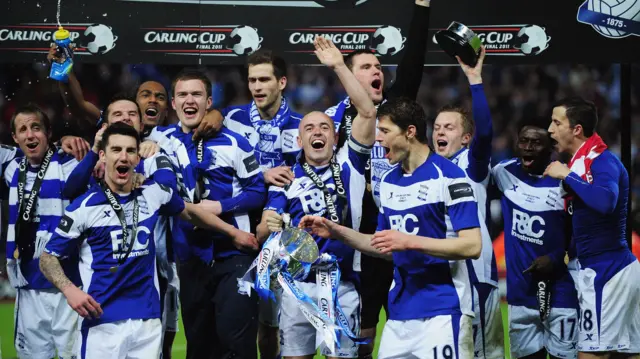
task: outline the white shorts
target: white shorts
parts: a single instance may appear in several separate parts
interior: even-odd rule
[[[513,306],[509,305],[509,330],[511,357],[518,358],[534,354],[544,348],[553,357],[573,359],[577,358],[578,320],[577,310],[568,308],[552,308],[547,319],[541,323],[539,310],[520,306]]]
[[[480,291],[474,284],[474,312],[475,316],[472,321],[473,333],[474,336],[475,358],[488,359],[504,359],[504,333],[500,303],[500,296],[499,289],[489,284],[480,283]]]
[[[81,338],[78,340],[77,351],[79,359],[158,359],[161,352],[162,330],[162,325],[160,319],[151,319],[145,320],[137,319],[133,320],[129,319],[112,323],[107,323],[80,330]]]
[[[54,358],[57,350],[58,356],[65,359],[74,358],[74,350],[77,337],[78,314],[68,305],[65,296],[56,289],[39,290],[31,289],[18,289],[14,311],[15,329],[15,347],[19,357],[27,359]]]
[[[171,286],[168,286],[164,297],[164,301],[162,319],[163,331],[176,332],[178,331],[179,311],[179,290]]]
[[[418,358],[423,359],[456,358],[465,359],[474,357],[472,329],[472,317],[467,315],[441,315],[429,318],[410,320],[387,320],[383,331],[378,354],[378,359],[395,359]]]
[[[281,343],[281,356],[301,356],[315,354],[321,339],[316,339],[317,331],[307,320],[298,307],[297,300],[287,292],[283,292],[279,323]],[[360,334],[360,297],[353,283],[347,282],[341,282],[338,289],[338,300],[345,315],[349,320],[350,328],[356,336]],[[342,335],[339,350],[336,346],[337,353],[331,353],[328,347],[322,341],[322,355],[349,358],[358,358],[358,345],[352,342],[346,335]],[[316,283],[308,283],[295,281],[296,285],[316,303],[318,299],[317,296]]]
[[[278,328],[279,314],[281,300],[281,290],[275,293],[276,301],[270,300],[272,299],[267,300],[259,299],[259,323],[267,326],[273,328]]]
[[[609,278],[607,278],[607,271],[616,266],[616,262],[603,262],[594,268],[580,267],[577,280],[580,311],[579,339],[578,350],[582,352],[598,352],[617,351],[625,353],[640,353],[640,262],[635,260]]]

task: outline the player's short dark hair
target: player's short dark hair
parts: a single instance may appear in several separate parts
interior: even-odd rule
[[[104,108],[102,112],[103,122],[109,124],[109,109],[112,104],[118,101],[129,101],[135,104],[141,122],[142,120],[142,113],[137,103],[136,98],[129,94],[124,92],[120,92],[122,93],[118,93],[111,98]]]
[[[414,100],[406,97],[398,97],[390,100],[381,105],[377,112],[378,118],[387,117],[396,125],[405,132],[409,126],[415,126],[416,130],[416,139],[423,144],[428,144],[427,131],[427,124],[426,115],[423,108]]]
[[[522,131],[525,127],[531,127],[541,129],[547,132],[551,122],[551,121],[548,117],[538,116],[529,116],[524,118],[518,123],[517,127],[518,133]]]
[[[253,66],[263,64],[271,64],[273,68],[274,75],[278,80],[287,75],[287,66],[286,62],[283,58],[279,56],[274,54],[272,50],[266,49],[261,49],[255,52],[254,52],[248,56],[247,63],[248,66]]]
[[[461,117],[462,120],[463,134],[469,134],[473,136],[475,132],[475,124],[471,117],[471,115],[467,109],[462,106],[451,104],[447,104],[449,105],[445,105],[439,109],[438,114],[445,112],[449,112],[458,113]]]
[[[109,140],[112,135],[121,135],[135,138],[136,142],[136,146],[138,149],[140,142],[140,138],[139,134],[133,127],[126,123],[122,122],[117,122],[107,127],[103,133],[102,138],[100,145],[100,150],[106,151],[107,144]]]
[[[559,100],[553,107],[564,107],[566,110],[566,115],[572,128],[578,125],[582,126],[584,135],[587,137],[591,137],[595,132],[598,122],[598,118],[597,109],[594,103],[586,100],[580,97],[570,97]]]
[[[374,55],[374,54],[371,50],[367,49],[360,49],[349,53],[345,56],[344,61],[346,66],[352,71],[353,69],[353,61],[355,57],[359,55],[366,54]]]
[[[206,92],[207,97],[212,97],[212,85],[210,80],[206,74],[202,70],[188,68],[184,69],[178,73],[172,82],[171,89],[171,95],[175,97],[175,88],[178,81],[199,80],[203,82]]]
[[[47,135],[51,134],[51,122],[48,116],[40,107],[33,103],[28,103],[17,108],[12,116],[10,121],[10,125],[11,133],[15,134],[16,130],[16,126],[15,122],[16,118],[19,114],[33,114],[37,117],[44,128]]]

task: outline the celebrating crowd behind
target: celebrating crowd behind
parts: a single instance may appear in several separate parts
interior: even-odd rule
[[[21,358],[170,358],[180,310],[190,358],[293,358],[312,358],[318,349],[325,357],[372,358],[375,339],[380,339],[378,358],[505,358],[505,349],[514,358],[640,358],[640,264],[629,248],[624,235],[627,205],[636,212],[640,180],[620,163],[619,132],[632,131],[634,159],[640,163],[640,133],[619,126],[620,71],[618,66],[486,67],[484,47],[476,64],[423,69],[429,22],[429,1],[416,0],[405,51],[398,67],[383,69],[374,53],[359,50],[344,57],[331,41],[319,36],[313,44],[320,67],[289,67],[279,55],[264,48],[248,56],[245,67],[196,69],[139,65],[75,65],[62,82],[47,78],[48,62],[4,67],[1,99],[3,145],[0,150],[4,182],[7,277],[15,297],[15,348]],[[279,240],[292,226],[308,231],[321,255],[302,272],[288,273]],[[500,232],[504,240],[508,318],[503,322],[497,263],[492,241]],[[47,61],[63,61],[61,53],[52,48]],[[382,309],[387,313],[382,333],[376,331]],[[640,122],[637,100],[634,96],[633,124]],[[509,348],[505,348],[503,323],[508,323]]]

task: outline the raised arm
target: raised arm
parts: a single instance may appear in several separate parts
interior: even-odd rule
[[[397,67],[396,78],[388,93],[389,97],[399,97],[401,96],[416,99],[419,88],[421,83],[427,45],[428,41],[430,13],[430,0],[416,0],[407,38],[407,43],[405,51],[400,62]]]
[[[333,69],[340,80],[358,113],[353,123],[351,135],[359,143],[367,146],[372,145],[375,141],[376,109],[374,104],[369,95],[359,82],[355,76],[344,63],[344,58],[340,52],[331,41],[319,35],[314,42],[315,52],[320,62]]]

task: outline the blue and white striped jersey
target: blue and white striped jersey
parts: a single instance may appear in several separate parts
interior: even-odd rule
[[[219,217],[239,229],[249,233],[251,224],[248,212],[254,209],[262,208],[265,202],[266,192],[264,181],[259,165],[255,157],[253,148],[246,139],[228,129],[224,128],[213,137],[204,142],[203,160],[199,164],[197,158],[197,147],[193,142],[191,133],[185,134],[178,125],[166,127],[157,127],[150,136],[167,154],[173,163],[180,183],[187,198],[193,200],[198,175],[202,177],[205,189],[203,198],[221,202],[222,213]],[[217,232],[208,232],[212,236],[205,238],[195,238],[189,229],[184,227],[190,251],[206,263],[212,261],[215,247],[215,257],[223,257],[240,253],[228,238]]]
[[[64,153],[61,148],[52,156],[40,188],[34,217],[28,222],[21,225],[20,236],[29,240],[35,240],[35,246],[33,258],[21,257],[20,264],[20,272],[28,284],[20,286],[27,289],[42,289],[53,288],[52,284],[44,277],[39,268],[39,257],[61,218],[64,213],[64,208],[70,203],[63,195],[67,177],[79,163],[73,156]],[[7,164],[4,174],[4,178],[9,189],[9,222],[7,233],[6,255],[8,259],[13,259],[13,254],[16,248],[15,226],[19,215],[18,190],[20,158],[15,158]],[[27,171],[23,202],[28,201],[39,167],[33,167],[27,161]],[[72,259],[61,263],[68,277],[77,284],[79,280],[77,262]]]
[[[148,158],[141,158],[139,164],[135,167],[135,172],[141,174],[147,179],[151,179],[160,184],[169,187],[173,190],[177,191],[177,182],[171,161],[165,154],[159,152]],[[90,151],[71,174],[67,180],[68,185],[65,192],[68,198],[75,198],[81,195],[85,192],[92,186],[97,184],[96,179],[92,176],[93,170],[99,159],[99,155],[92,151]],[[156,243],[159,270],[161,275],[166,278],[170,270],[169,262],[173,262],[173,253],[169,253],[167,242],[178,236],[184,236],[182,230],[177,226],[173,226],[171,232],[169,226],[173,218],[162,216],[155,229],[156,233],[155,237]]]
[[[445,158],[432,152],[425,162],[411,174],[406,174],[399,165],[382,177],[380,214],[378,220],[378,231],[393,230],[413,235],[450,241],[457,231],[479,227],[477,203],[471,186],[462,169]],[[439,315],[466,314],[472,316],[472,291],[468,270],[464,260],[447,260],[438,258],[415,251],[393,252],[394,278],[389,294],[389,318],[395,320],[405,320],[427,318]]]
[[[298,145],[297,138],[299,133],[298,129],[302,116],[290,110],[286,104],[286,100],[283,98],[281,109],[272,120],[262,120],[254,103],[238,106],[233,106],[226,108],[221,111],[224,117],[224,126],[248,140],[255,150],[255,155],[263,172],[274,167],[284,165],[291,166],[295,164],[297,156],[301,149]]]
[[[282,211],[291,215],[291,226],[297,226],[304,215],[327,216],[327,209],[324,194],[305,173],[299,162],[293,168],[295,179],[286,189],[271,185],[265,210]],[[360,145],[352,138],[339,150],[336,159],[341,168],[340,175],[347,197],[348,211],[344,225],[359,231],[362,214],[362,198],[364,194],[366,184],[364,175],[366,164],[371,152],[371,147]],[[341,277],[348,281],[359,281],[353,269],[355,250],[341,241],[321,238],[314,236],[321,253],[327,253],[335,255],[338,261],[342,272]],[[335,182],[333,178],[331,169],[329,165],[315,168],[311,166],[315,172],[325,184],[336,204],[337,218],[343,218],[344,203],[337,199]],[[311,275],[307,280],[311,282],[315,281],[315,276]]]
[[[523,171],[519,159],[509,159],[501,162],[492,169],[493,178],[502,195],[501,203],[504,222],[504,237],[507,274],[507,300],[509,304],[537,309],[538,305],[536,297],[537,285],[530,274],[522,274],[537,257],[548,255],[553,259],[556,277],[551,289],[551,306],[558,308],[577,308],[577,296],[573,281],[564,262],[565,250],[567,244],[565,232],[565,214],[561,181],[547,176],[543,177],[531,175]]]
[[[255,156],[253,148],[246,139],[224,127],[217,135],[206,141],[204,145],[206,149],[203,162],[203,167],[199,168],[203,175],[205,191],[202,198],[220,202],[222,209],[222,213],[219,217],[228,223],[245,232],[251,232],[251,222],[249,211],[263,208],[266,198],[266,189],[263,176]],[[242,254],[233,245],[229,238],[220,233],[211,232],[214,241],[215,257],[223,257],[234,254]]]
[[[380,188],[381,180],[384,174],[396,166],[397,165],[391,165],[386,157],[385,158],[386,152],[377,140],[373,145],[370,158],[370,177],[371,189],[374,201],[379,209],[380,203]],[[345,113],[351,106],[350,99],[351,98],[347,97],[344,100],[326,110],[325,114],[332,118],[337,132],[339,132]],[[376,221],[375,215],[374,218],[369,219],[365,218],[366,220]],[[377,121],[376,119],[376,135],[377,133]]]
[[[128,227],[128,240],[135,239],[130,255],[122,265],[113,273],[108,269],[117,265],[118,261],[126,252],[127,247],[123,242],[121,223],[100,186],[95,185],[88,192],[74,200],[67,208],[63,217],[46,247],[45,252],[60,258],[65,258],[79,247],[80,261],[80,273],[84,290],[101,304],[104,314],[98,319],[83,319],[82,328],[129,319],[144,319],[161,318],[159,287],[156,268],[154,230],[161,215],[172,216],[180,214],[184,208],[184,201],[170,188],[148,180],[139,188],[126,195],[113,194],[123,208]],[[133,228],[133,219],[134,197],[139,203],[138,226],[134,237]]]

